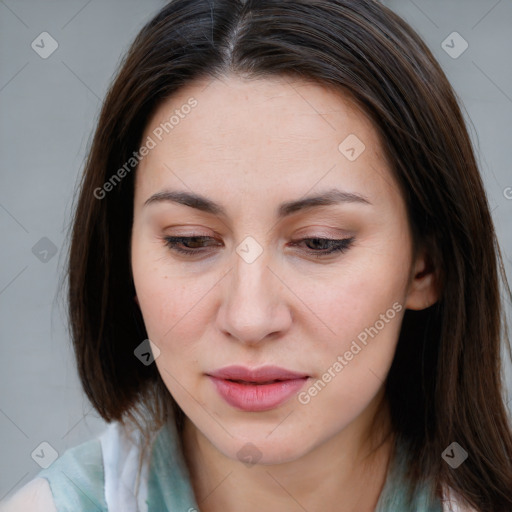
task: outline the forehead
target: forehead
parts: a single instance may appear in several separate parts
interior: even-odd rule
[[[346,190],[372,187],[382,191],[383,186],[394,188],[377,133],[369,119],[357,106],[349,95],[314,83],[282,77],[249,80],[234,76],[221,79],[206,79],[187,85],[160,105],[146,127],[143,139],[152,138],[156,145],[141,162],[137,171],[137,185],[146,195],[168,185],[175,185],[205,192],[229,185],[231,190],[254,197],[261,193],[263,198],[282,189],[290,190],[294,197],[305,194],[318,183],[323,189],[342,184]]]

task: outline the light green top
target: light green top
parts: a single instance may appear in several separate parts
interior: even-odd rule
[[[159,431],[151,447],[151,456],[141,479],[135,479],[136,469],[137,442],[129,443],[119,424],[112,423],[100,439],[93,439],[68,450],[48,468],[43,470],[37,475],[48,480],[58,512],[98,511],[147,512],[200,512],[190,481],[190,476],[179,445],[176,427],[170,424]],[[406,450],[401,446],[395,464],[391,466],[375,512],[443,512],[442,503],[437,499],[430,500],[427,486],[423,486],[415,495],[413,503],[407,503],[405,496],[407,468]]]

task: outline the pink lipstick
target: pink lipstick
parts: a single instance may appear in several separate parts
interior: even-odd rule
[[[309,378],[306,374],[295,372],[274,366],[267,366],[252,370],[242,366],[229,366],[207,374],[214,384],[218,392],[225,401],[232,406],[244,411],[257,412],[276,408],[301,389]]]

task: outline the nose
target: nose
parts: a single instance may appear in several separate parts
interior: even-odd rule
[[[222,300],[217,319],[219,329],[226,335],[246,345],[256,345],[268,340],[279,338],[290,328],[292,317],[289,301],[293,295],[288,289],[278,271],[274,270],[264,251],[256,260],[249,263],[237,255],[233,266],[226,277],[221,289]]]

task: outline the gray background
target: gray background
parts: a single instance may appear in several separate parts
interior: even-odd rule
[[[10,495],[35,476],[40,468],[30,455],[45,440],[59,453],[100,433],[105,427],[84,396],[77,377],[65,319],[65,288],[57,295],[65,275],[66,235],[71,217],[72,199],[102,100],[120,58],[140,28],[165,3],[161,0],[59,0],[0,0],[0,227],[2,240],[0,258],[0,329],[1,339],[0,378],[0,499]],[[512,275],[512,180],[511,164],[512,160],[512,2],[508,0],[465,0],[435,1],[389,0],[383,2],[412,25],[425,40],[441,64],[462,102],[480,164],[504,257],[509,280]],[[43,32],[48,32],[58,43],[58,49],[46,59],[41,58],[30,45]],[[470,45],[459,57],[452,57],[464,47],[462,39],[445,40],[455,30]],[[512,372],[508,369],[508,400],[512,399]]]

